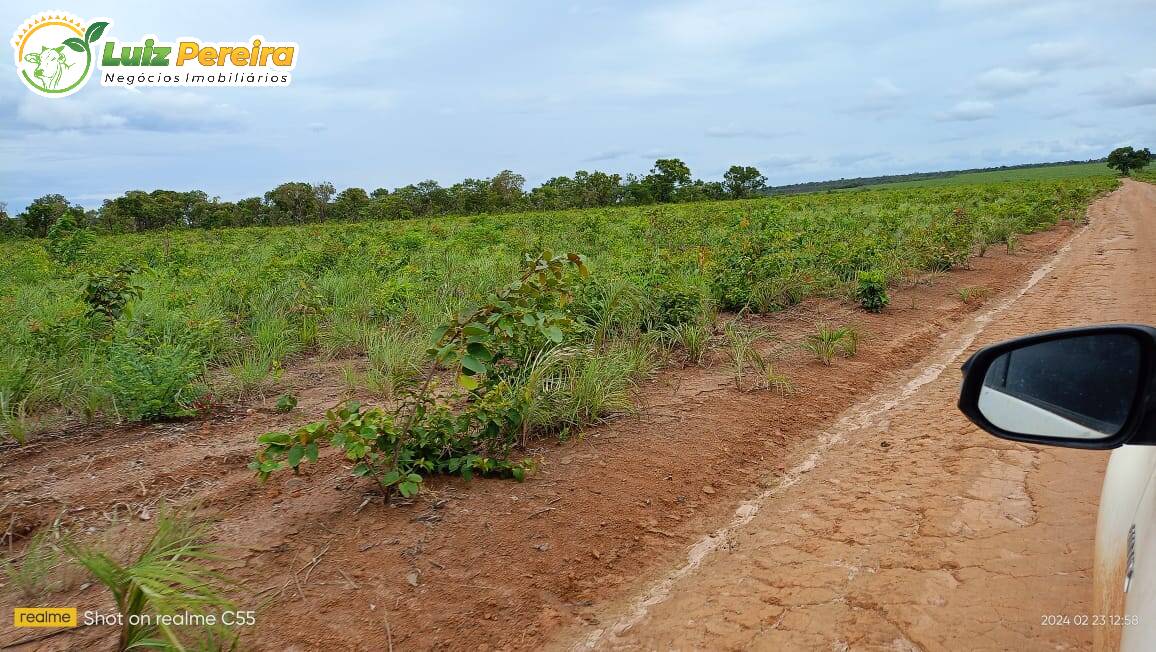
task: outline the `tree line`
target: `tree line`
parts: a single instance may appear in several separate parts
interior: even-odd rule
[[[127,233],[162,229],[289,225],[333,221],[388,220],[455,214],[544,210],[749,198],[764,191],[767,179],[756,167],[732,165],[719,182],[694,179],[688,166],[678,158],[658,159],[647,175],[578,171],[572,176],[557,176],[527,191],[524,177],[507,169],[485,179],[468,178],[445,188],[432,179],[390,190],[380,187],[370,192],[353,186],[338,193],[332,183],[286,182],[260,196],[225,202],[202,191],[133,190],[115,198],[105,200],[99,209],[86,210],[58,193],[36,198],[21,214],[11,218],[0,203],[0,237],[45,237],[52,225],[66,215],[75,223],[108,233]]]

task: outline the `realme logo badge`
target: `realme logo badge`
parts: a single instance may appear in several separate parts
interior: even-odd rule
[[[74,627],[78,626],[77,617],[77,608],[15,608],[13,614],[13,623],[15,627],[45,627],[49,628],[62,627]]]

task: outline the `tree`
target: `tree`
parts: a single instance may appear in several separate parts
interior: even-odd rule
[[[336,191],[332,183],[328,182],[322,182],[313,186],[313,190],[317,208],[317,219],[320,221],[326,221],[329,203]]]
[[[364,189],[355,187],[349,187],[337,195],[330,212],[332,219],[345,221],[358,220],[364,218],[364,212],[370,200]]]
[[[546,210],[555,210],[569,208],[577,205],[578,196],[576,184],[573,180],[565,176],[551,178],[538,187],[533,188],[529,194],[529,202],[536,208]]]
[[[258,225],[264,223],[264,214],[268,212],[268,208],[260,197],[251,197],[237,201],[235,208],[236,212],[233,218],[235,226],[249,226]]]
[[[20,222],[15,219],[11,218],[7,211],[7,204],[0,201],[0,238],[11,238],[18,237],[22,231]]]
[[[767,178],[756,168],[752,166],[746,166],[732,165],[724,175],[723,184],[728,195],[733,198],[739,199],[753,196],[766,187]]]
[[[719,200],[727,197],[727,193],[722,182],[716,181],[709,181],[695,180],[690,183],[682,186],[675,192],[675,201],[684,202],[714,200]]]
[[[391,196],[396,198],[404,206],[403,213],[407,212],[414,216],[424,216],[437,213],[446,213],[451,207],[451,197],[449,191],[441,187],[435,180],[426,180],[416,184],[412,184],[396,189]]]
[[[656,202],[674,202],[676,191],[681,187],[691,183],[691,172],[687,165],[679,159],[658,159],[645,180]]]
[[[488,180],[467,178],[462,181],[450,187],[449,191],[454,212],[461,214],[471,214],[484,212],[488,205],[490,184]]]
[[[46,237],[50,227],[66,213],[71,215],[76,222],[83,223],[84,215],[83,208],[71,205],[61,194],[49,194],[34,200],[19,217],[23,224],[25,230],[33,237]]]
[[[317,197],[311,184],[302,182],[286,182],[265,193],[265,200],[272,210],[271,221],[275,224],[300,224],[317,220],[319,212],[317,206]]]
[[[622,177],[617,174],[608,174],[600,171],[588,172],[584,170],[579,170],[575,173],[573,182],[579,195],[576,207],[591,207],[612,205],[618,203],[622,198]]]
[[[525,194],[523,190],[525,180],[523,176],[508,170],[502,170],[490,180],[490,188],[488,208],[494,211],[510,210],[519,207]]]
[[[1107,158],[1107,164],[1110,168],[1117,169],[1123,176],[1129,176],[1132,170],[1139,170],[1148,165],[1151,161],[1151,153],[1148,148],[1139,150],[1135,150],[1130,146],[1114,149]]]

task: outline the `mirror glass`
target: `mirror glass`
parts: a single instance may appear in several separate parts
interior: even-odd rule
[[[1103,333],[1072,336],[1023,346],[1005,353],[995,360],[987,371],[978,404],[979,409],[992,424],[1012,433],[1088,440],[1103,439],[1117,434],[1126,422],[1136,393],[1141,367],[1141,345],[1134,336],[1120,333]]]

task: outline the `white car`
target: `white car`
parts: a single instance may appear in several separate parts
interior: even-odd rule
[[[1156,635],[1156,482],[1151,481],[1156,470],[1156,328],[1134,325],[1104,325],[1053,331],[1002,342],[977,351],[963,366],[964,379],[958,408],[975,424],[998,437],[1022,442],[1089,449],[1113,449],[1101,493],[1096,536],[1094,606],[1086,624],[1093,626],[1096,650],[1152,650]]]

